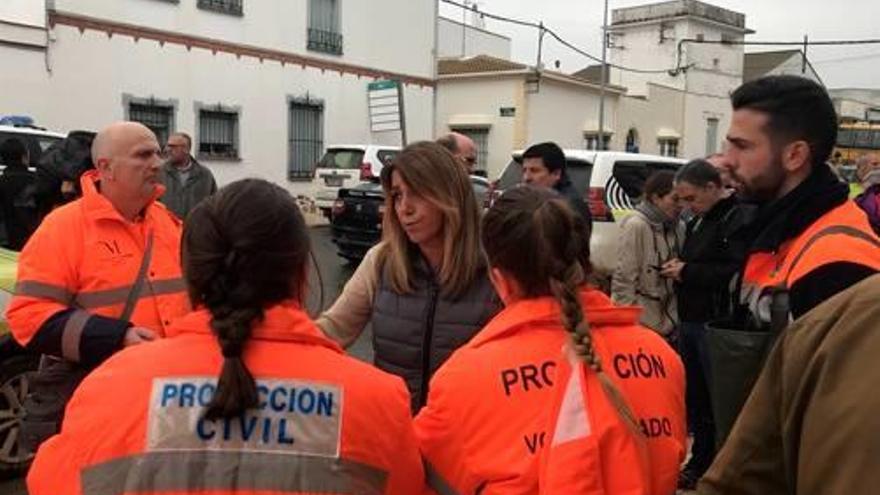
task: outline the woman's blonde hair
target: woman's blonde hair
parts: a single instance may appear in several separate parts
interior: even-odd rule
[[[447,149],[434,142],[423,141],[411,144],[395,157],[392,163],[382,170],[381,180],[385,196],[385,210],[383,218],[383,235],[378,260],[394,291],[403,294],[413,292],[414,265],[419,255],[418,247],[409,240],[395,212],[391,190],[392,174],[396,172],[414,194],[422,197],[442,212],[443,254],[440,265],[436,269],[436,277],[444,294],[453,297],[460,295],[472,284],[485,264],[481,252],[479,237],[480,213],[470,179],[464,168]]]

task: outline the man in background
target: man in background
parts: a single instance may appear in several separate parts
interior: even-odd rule
[[[210,170],[197,162],[191,155],[192,140],[187,133],[178,132],[170,135],[165,148],[167,160],[163,165],[160,174],[160,179],[166,188],[166,192],[159,200],[181,219],[185,219],[190,210],[204,198],[213,194],[218,189],[215,180]]]

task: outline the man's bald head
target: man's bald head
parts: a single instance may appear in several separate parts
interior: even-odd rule
[[[91,152],[93,163],[97,166],[100,159],[110,160],[119,155],[121,151],[127,149],[134,141],[151,137],[153,141],[157,141],[154,133],[144,125],[137,122],[125,121],[121,121],[112,124],[99,131],[92,142]]]
[[[160,149],[155,134],[144,125],[133,122],[117,122],[101,130],[96,136],[92,145],[92,158],[99,176],[101,193],[129,220],[136,218],[147,204],[155,198],[159,190]]]
[[[437,143],[447,148],[465,167],[469,174],[473,172],[473,168],[476,163],[476,146],[473,140],[469,137],[463,134],[456,132],[451,132],[438,139]]]

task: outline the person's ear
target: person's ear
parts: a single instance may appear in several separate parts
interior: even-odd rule
[[[500,269],[492,267],[489,271],[489,278],[499,297],[506,306],[511,304],[521,298],[521,290],[518,282],[513,278]]]
[[[811,151],[808,143],[802,140],[798,140],[788,144],[782,150],[781,162],[784,169],[789,172],[797,172],[811,165]]]
[[[113,168],[111,160],[104,158],[99,158],[94,161],[95,167],[98,172],[102,180],[114,180]]]

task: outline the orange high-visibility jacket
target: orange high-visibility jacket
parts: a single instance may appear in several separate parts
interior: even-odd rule
[[[257,383],[259,406],[238,418],[209,421],[203,419],[204,408],[212,398],[223,360],[217,339],[210,331],[210,314],[203,309],[185,316],[167,330],[169,338],[125,349],[109,359],[85,379],[71,399],[60,433],[41,445],[27,479],[30,495],[163,493],[238,494],[419,494],[424,488],[423,470],[412,428],[408,394],[402,380],[345,355],[337,345],[325,337],[295,303],[270,307],[244,347],[244,361]]]
[[[567,359],[568,336],[560,322],[560,305],[550,297],[517,301],[500,312],[478,335],[454,354],[433,377],[427,405],[415,419],[416,433],[427,467],[428,484],[439,493],[472,494],[539,493],[539,455],[552,444],[558,413],[553,406],[561,359]],[[590,323],[595,348],[612,380],[618,385],[646,431],[649,452],[658,468],[650,474],[658,479],[655,486],[665,485],[671,465],[676,472],[685,452],[684,370],[679,358],[658,334],[638,325],[638,308],[615,307],[604,294],[590,289],[582,294],[582,305]],[[620,485],[605,480],[633,479],[637,491],[643,487],[644,464],[635,449],[630,449],[634,435],[625,427],[606,397],[600,393],[589,396],[579,431],[587,430],[595,452],[584,452],[578,465],[557,467],[557,473],[569,469],[605,491],[583,493],[651,493],[636,491],[610,491]],[[554,493],[578,493],[565,490]]]
[[[39,352],[58,355],[72,361],[95,365],[117,349],[126,329],[132,324],[149,328],[162,335],[169,324],[189,309],[180,263],[181,222],[161,204],[153,201],[145,208],[142,220],[128,222],[97,189],[98,172],[90,171],[82,176],[83,197],[55,210],[48,215],[23,249],[19,259],[16,293],[7,312],[9,326],[18,342]],[[140,268],[148,238],[152,232],[153,242],[150,264],[134,310],[128,322],[119,320]]]
[[[846,201],[820,217],[796,237],[783,243],[776,251],[757,251],[749,254],[742,277],[742,287],[740,302],[748,307],[752,320],[759,327],[771,324],[771,301],[774,291],[791,288],[796,282],[820,267],[838,262],[847,262],[862,265],[880,271],[880,241],[874,233],[864,212],[853,201]]]

